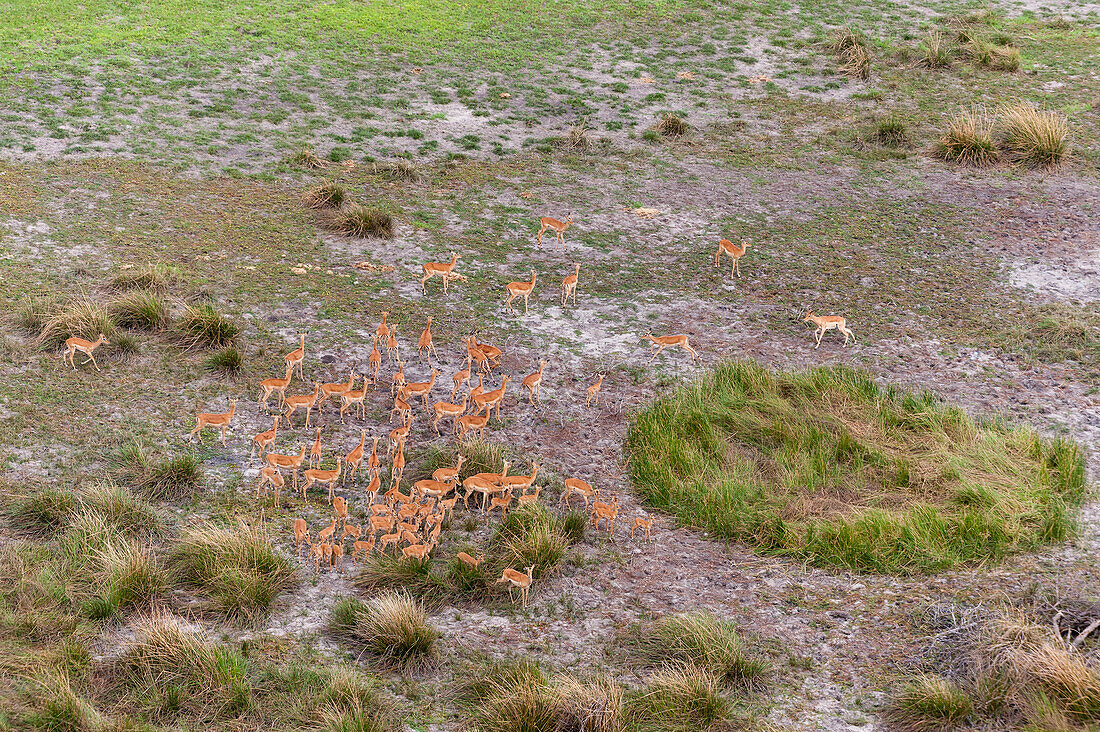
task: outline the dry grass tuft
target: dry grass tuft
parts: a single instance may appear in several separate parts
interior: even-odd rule
[[[353,205],[336,213],[332,220],[331,225],[334,230],[347,236],[365,238],[375,238],[392,239],[395,234],[395,228],[393,216],[387,212],[361,205]]]
[[[687,133],[690,127],[686,121],[681,117],[675,114],[669,113],[664,116],[657,124],[654,129],[658,133],[666,137],[679,137]]]
[[[146,264],[138,266],[124,268],[112,278],[109,284],[110,288],[117,291],[144,290],[160,293],[166,292],[177,279],[177,272],[171,267],[159,264]]]
[[[39,310],[35,318],[40,325],[35,341],[36,346],[55,349],[61,347],[66,339],[75,336],[94,342],[101,333],[109,339],[113,338],[117,326],[104,305],[92,301],[85,296],[80,296],[63,303],[54,300],[47,310]]]
[[[291,158],[291,163],[305,169],[316,170],[325,168],[328,164],[317,155],[312,149],[307,147],[302,149]]]
[[[990,165],[998,160],[998,150],[993,138],[994,117],[977,108],[961,111],[949,120],[947,130],[936,144],[936,155],[949,162],[978,167]]]
[[[1037,167],[1051,167],[1063,162],[1067,156],[1069,131],[1067,119],[1062,113],[1051,110],[1041,110],[1030,104],[1020,104],[1002,109],[1001,120],[1002,142],[1012,159]]]
[[[678,667],[688,665],[705,670],[723,683],[754,687],[761,681],[766,670],[764,663],[746,653],[743,642],[734,624],[720,619],[705,610],[689,613],[664,616],[638,629],[626,642],[632,654],[640,663],[652,666],[670,665]]]
[[[403,592],[387,592],[366,602],[351,597],[340,600],[333,609],[332,626],[336,633],[359,646],[383,666],[407,670],[421,667],[433,661],[438,652],[437,643],[439,634],[429,623],[422,603]]]
[[[950,67],[953,61],[954,53],[954,48],[950,38],[940,31],[932,31],[925,36],[921,43],[918,65],[931,69],[942,69]]]
[[[870,78],[872,56],[869,41],[863,32],[849,26],[836,32],[828,44],[828,48],[832,51],[837,58],[840,71],[850,77],[864,80]]]
[[[343,203],[346,197],[345,189],[339,182],[329,180],[321,183],[307,190],[303,195],[303,201],[306,206],[313,209],[332,208],[339,208]]]

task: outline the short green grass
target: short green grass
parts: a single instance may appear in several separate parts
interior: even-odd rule
[[[635,419],[629,433],[630,469],[636,490],[649,505],[672,512],[682,523],[711,531],[715,537],[745,542],[767,552],[796,557],[818,565],[881,572],[918,572],[998,560],[1010,553],[1065,538],[1073,529],[1072,510],[1085,494],[1084,458],[1072,442],[1044,440],[1031,428],[976,423],[960,410],[931,397],[878,386],[867,374],[847,368],[819,368],[804,372],[774,372],[751,362],[720,364],[713,372],[659,400]]]

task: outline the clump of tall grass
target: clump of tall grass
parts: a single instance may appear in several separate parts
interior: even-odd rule
[[[836,32],[828,43],[828,47],[837,58],[840,71],[853,78],[868,79],[870,75],[872,58],[869,41],[863,32],[850,26]]]
[[[351,597],[341,599],[334,607],[331,624],[333,631],[350,642],[360,647],[379,664],[406,670],[422,666],[432,661],[438,653],[437,645],[439,634],[428,622],[423,605],[405,592],[387,592],[364,602]]]
[[[667,137],[679,137],[683,135],[688,131],[689,127],[688,123],[680,116],[672,113],[665,114],[654,128],[658,134]]]
[[[93,704],[81,697],[73,688],[69,674],[63,670],[55,669],[45,669],[31,680],[34,690],[30,709],[26,719],[31,728],[45,732],[94,732],[103,728],[103,721]]]
[[[667,615],[640,627],[627,640],[627,646],[632,656],[644,665],[681,667],[687,665],[701,668],[723,683],[752,687],[761,680],[766,670],[764,663],[746,652],[738,630],[734,624],[720,619],[707,611],[697,611],[683,614]]]
[[[109,286],[116,291],[143,290],[161,293],[166,292],[177,279],[176,271],[168,266],[157,264],[147,264],[122,270],[111,279]]]
[[[95,585],[99,595],[112,609],[123,609],[147,606],[160,596],[167,586],[167,576],[156,557],[149,549],[134,541],[111,542],[94,555],[94,569]]]
[[[196,349],[223,349],[233,346],[240,332],[240,328],[209,304],[188,305],[175,324],[175,340],[183,347],[189,350]]]
[[[984,563],[1064,537],[1073,527],[1071,508],[1082,501],[1085,487],[1080,450],[1071,442],[1044,440],[1032,429],[1001,424],[977,425],[965,413],[930,395],[880,387],[864,372],[842,367],[819,368],[801,372],[774,372],[752,362],[725,363],[696,382],[658,400],[632,422],[628,436],[631,477],[640,495],[651,506],[672,512],[685,524],[705,528],[718,537],[751,543],[766,552],[796,557],[814,564],[878,572],[924,572],[963,564]],[[993,502],[982,505],[961,505],[952,499],[962,485],[986,485]]]
[[[973,702],[967,694],[948,680],[938,676],[927,674],[920,674],[907,683],[893,699],[888,714],[895,727],[906,732],[924,732],[933,730],[952,729],[969,717],[973,709]]]
[[[433,572],[433,561],[429,556],[422,559],[407,559],[399,555],[372,554],[363,561],[356,577],[355,584],[360,587],[373,590],[404,590],[414,597],[428,600],[433,598],[441,603],[449,598],[449,588],[445,579]]]
[[[561,140],[561,146],[567,149],[585,151],[589,150],[592,146],[592,142],[590,137],[586,128],[585,122],[582,120],[579,124],[570,126],[567,134]]]
[[[335,181],[328,180],[310,188],[303,195],[303,201],[307,207],[316,209],[329,208],[339,208],[345,200],[346,194],[343,186]]]
[[[14,526],[25,531],[40,533],[50,533],[60,530],[67,524],[76,505],[76,500],[72,491],[51,487],[46,487],[21,496],[15,497],[5,505],[5,512]]]
[[[125,488],[108,483],[97,485],[86,490],[78,496],[81,510],[95,514],[107,521],[119,531],[129,535],[137,536],[156,533],[162,529],[162,522],[152,506],[132,494]]]
[[[155,500],[184,500],[190,498],[202,484],[202,472],[200,462],[192,455],[186,454],[173,457],[153,458],[137,443],[122,447],[114,461],[115,476],[145,496]]]
[[[877,144],[890,148],[897,148],[906,146],[910,143],[907,125],[903,119],[894,115],[889,115],[877,122],[874,129],[873,138]]]
[[[206,357],[203,363],[205,369],[209,372],[230,375],[239,375],[243,369],[244,359],[242,353],[236,348],[231,346],[215,352]]]
[[[332,228],[342,234],[353,237],[393,239],[395,232],[394,218],[387,212],[362,205],[355,204],[337,212],[332,220]]]
[[[128,291],[109,303],[108,311],[119,326],[150,330],[156,330],[165,327],[168,323],[170,318],[168,305],[162,297],[153,290],[143,289],[135,289]]]
[[[1012,159],[1037,167],[1050,167],[1060,163],[1067,157],[1069,130],[1067,120],[1063,114],[1052,110],[1041,110],[1030,104],[1017,104],[1001,111],[1001,132],[1003,145]]]
[[[239,619],[253,618],[268,611],[273,601],[294,580],[295,572],[291,563],[279,553],[259,530],[244,524],[230,528],[203,525],[187,530],[169,554],[169,566],[180,581],[197,589],[206,596],[214,608],[225,615]]]
[[[323,160],[310,148],[306,147],[301,149],[291,157],[292,164],[308,169],[315,170],[325,168],[327,163]]]
[[[729,718],[732,710],[732,702],[724,695],[721,681],[707,670],[691,665],[663,667],[650,676],[644,689],[633,698],[630,705],[631,715],[636,727],[649,732],[691,732],[697,730],[705,730]]]
[[[976,64],[996,71],[1013,72],[1017,71],[1020,66],[1021,58],[1019,50],[1015,47],[998,45],[981,40],[974,40],[967,47],[967,54],[973,59]]]
[[[18,328],[26,334],[36,336],[42,331],[49,318],[62,305],[62,300],[56,295],[51,293],[44,295],[26,295],[20,300],[15,313],[15,322]]]
[[[989,165],[997,161],[999,154],[993,138],[994,118],[982,110],[972,109],[960,111],[948,121],[948,128],[938,141],[935,149],[938,156],[947,161],[977,167]]]
[[[58,348],[70,337],[78,337],[94,342],[101,333],[109,339],[115,335],[116,324],[104,305],[92,301],[85,296],[78,296],[65,302],[55,301],[48,311],[39,312],[35,319],[40,325],[34,343],[40,347]]]
[[[391,181],[415,182],[421,178],[420,172],[414,164],[407,160],[398,160],[388,163],[376,163],[372,164],[372,171]]]
[[[539,504],[512,511],[505,516],[490,543],[490,553],[500,559],[490,564],[517,567],[533,566],[534,579],[544,577],[558,566],[571,542],[562,527],[562,519]]]
[[[950,67],[954,57],[954,48],[950,38],[940,31],[932,31],[925,36],[921,43],[919,54],[919,65],[931,69],[941,69]]]

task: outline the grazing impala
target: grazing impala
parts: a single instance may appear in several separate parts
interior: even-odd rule
[[[679,347],[687,351],[691,355],[693,364],[699,357],[696,351],[690,346],[688,336],[686,335],[672,335],[656,337],[652,333],[648,333],[644,338],[649,340],[658,347],[647,363],[647,365],[653,361],[664,349],[672,347]]]
[[[436,275],[442,276],[444,291],[446,292],[449,277],[452,273],[458,261],[462,256],[452,251],[452,257],[450,263],[430,262],[422,264],[423,276],[421,279],[422,288],[426,293],[426,282]]]
[[[715,266],[719,265],[720,256],[724,254],[728,256],[732,259],[731,274],[731,279],[735,274],[740,279],[739,262],[740,259],[751,245],[748,241],[741,239],[740,246],[727,239],[721,239],[718,245],[718,248],[714,255]]]
[[[551,230],[555,232],[556,236],[555,245],[560,244],[562,249],[564,249],[564,232],[574,223],[570,213],[564,222],[550,217],[544,217],[540,218],[540,228],[538,236],[538,245],[541,249],[543,235],[547,230]]]
[[[565,307],[570,296],[572,294],[573,304],[576,308],[576,292],[579,280],[580,263],[574,263],[575,270],[573,274],[567,276],[562,282],[561,301],[562,306]]]
[[[810,311],[803,317],[803,322],[812,322],[816,327],[815,335],[816,339],[815,350],[819,348],[823,335],[826,331],[835,329],[842,333],[844,337],[843,345],[847,345],[850,337],[854,338],[854,334],[846,327],[846,318],[839,316],[817,316],[814,312]]]
[[[100,333],[97,340],[93,342],[77,337],[70,337],[64,342],[68,350],[66,354],[74,370],[76,370],[74,358],[76,352],[80,352],[89,358],[81,364],[84,365],[89,362],[93,363],[98,372],[100,370],[94,358],[93,351],[101,345],[110,343],[102,333]]]
[[[505,305],[509,312],[516,313],[512,305],[513,300],[517,297],[523,297],[525,304],[525,315],[529,313],[529,298],[533,292],[536,281],[536,273],[533,269],[530,274],[531,278],[529,282],[523,281],[511,282],[506,285],[507,297]]]
[[[189,434],[188,439],[189,443],[197,432],[202,443],[202,430],[207,427],[220,429],[222,445],[225,445],[226,430],[235,413],[235,399],[230,399],[230,408],[228,412],[224,413],[198,413],[196,417],[197,425]]]

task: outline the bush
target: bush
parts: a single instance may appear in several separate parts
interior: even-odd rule
[[[763,662],[745,653],[742,641],[734,624],[719,619],[708,611],[699,611],[690,613],[664,616],[638,629],[628,641],[628,647],[635,658],[645,665],[654,666],[666,665],[674,667],[689,665],[702,669],[723,683],[752,686],[760,680],[766,670]]]
[[[214,373],[221,373],[229,375],[238,375],[243,369],[244,360],[242,354],[234,347],[229,347],[209,355],[204,361],[204,366],[207,371]]]
[[[167,291],[177,278],[175,270],[165,265],[148,264],[141,266],[125,269],[113,277],[109,284],[111,288],[118,291],[135,290],[144,290],[162,293]]]
[[[993,119],[982,111],[973,109],[961,111],[949,120],[947,131],[936,144],[936,154],[946,161],[973,166],[987,166],[997,161],[998,153],[993,137]]]
[[[189,305],[176,324],[176,341],[187,350],[207,348],[221,349],[232,346],[240,332],[240,328],[208,304]]]
[[[185,500],[193,496],[202,483],[202,470],[199,462],[193,455],[187,454],[168,458],[154,459],[148,456],[139,444],[134,443],[121,449],[115,461],[115,473],[118,478],[134,488],[147,497],[156,500]]]
[[[309,189],[303,196],[303,200],[306,206],[316,209],[327,208],[339,208],[343,203],[346,197],[345,191],[342,185],[335,181],[330,180],[319,184]]]
[[[220,528],[206,525],[187,530],[169,556],[169,564],[180,581],[201,591],[218,611],[235,618],[253,618],[266,612],[280,592],[290,585],[296,575],[291,563],[276,551],[263,534],[251,527],[243,525],[232,528]]]
[[[337,634],[360,647],[380,664],[405,670],[421,666],[434,659],[437,653],[438,632],[429,625],[423,606],[406,593],[388,592],[365,602],[350,597],[339,600],[333,610],[332,627]]]
[[[669,113],[664,116],[658,123],[655,128],[658,133],[666,137],[679,137],[688,132],[689,126],[683,118],[675,114]]]
[[[1068,152],[1068,122],[1063,114],[1049,110],[1040,110],[1029,104],[1019,104],[1003,110],[1001,124],[1003,144],[1013,159],[1037,167],[1047,167],[1057,165],[1064,160]]]
[[[35,340],[37,346],[55,349],[61,347],[66,339],[73,336],[95,341],[101,333],[109,339],[114,336],[116,325],[104,306],[81,296],[62,304],[56,304],[46,313],[41,313],[41,327]]]
[[[387,212],[361,205],[353,205],[338,212],[335,216],[332,223],[334,230],[348,236],[366,238],[370,237],[391,239],[395,236],[394,218]]]
[[[107,309],[117,324],[126,327],[154,330],[164,327],[169,322],[169,312],[167,304],[157,293],[151,290],[136,289],[128,291],[110,303]]]
[[[23,530],[42,533],[58,531],[66,526],[76,505],[75,497],[70,491],[48,487],[24,496],[16,497],[7,504],[5,512],[16,527]]]
[[[949,681],[935,675],[921,674],[907,684],[892,701],[888,713],[892,723],[900,730],[908,732],[922,732],[954,728],[970,716],[973,706],[969,696]]]
[[[877,572],[925,572],[963,564],[987,563],[1062,537],[1073,527],[1068,509],[1083,500],[1080,451],[1071,443],[1042,440],[1034,430],[995,423],[978,426],[960,409],[944,404],[933,395],[880,387],[864,372],[843,367],[819,368],[798,372],[774,372],[749,361],[719,365],[713,373],[657,401],[635,419],[627,436],[633,486],[650,506],[672,512],[686,525],[703,527],[717,537],[747,542],[766,552],[796,557],[814,564]],[[952,498],[964,484],[991,487],[992,505],[959,505]]]

